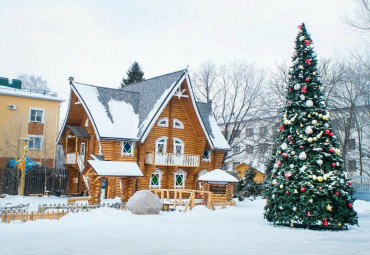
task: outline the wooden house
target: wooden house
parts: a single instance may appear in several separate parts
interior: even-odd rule
[[[233,197],[234,193],[234,183],[240,182],[233,176],[220,169],[216,169],[212,171],[204,174],[199,177],[199,181],[201,185],[202,190],[209,191],[213,193],[213,199],[217,201],[231,201]]]
[[[88,192],[92,203],[100,202],[101,188],[104,182],[105,188],[105,198],[112,198],[120,195],[123,200],[127,200],[136,190],[151,189],[198,189],[198,179],[200,171],[209,171],[221,167],[222,162],[225,151],[230,149],[219,128],[214,117],[210,103],[204,103],[196,102],[187,69],[149,79],[142,82],[128,85],[121,89],[115,89],[84,84],[70,80],[71,92],[68,113],[58,139],[59,143],[63,145],[66,155],[66,167],[68,171],[68,192],[73,195]]]
[[[238,172],[238,174],[240,178],[244,178],[245,176],[246,171],[254,171],[256,172],[256,176],[254,177],[254,181],[257,183],[261,183],[264,179],[265,178],[265,174],[261,171],[257,170],[258,169],[253,168],[247,164],[246,163],[242,163],[235,167],[235,168]]]

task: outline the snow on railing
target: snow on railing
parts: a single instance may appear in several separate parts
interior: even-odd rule
[[[145,163],[148,164],[162,165],[175,166],[185,166],[194,167],[199,166],[199,156],[197,155],[182,154],[168,153],[147,153],[146,155],[146,159]]]
[[[66,164],[76,164],[76,155],[78,154],[74,153],[67,153],[66,158]]]

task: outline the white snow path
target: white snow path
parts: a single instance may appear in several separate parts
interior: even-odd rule
[[[308,254],[368,254],[370,247],[370,202],[358,201],[358,206],[360,227],[351,227],[349,231],[334,232],[326,231],[314,231],[281,227],[275,227],[264,220],[262,215],[265,200],[259,199],[255,201],[238,202],[236,207],[230,207],[213,211],[199,206],[187,213],[179,212],[163,212],[159,215],[141,216],[109,208],[100,208],[87,213],[70,214],[58,221],[45,220],[23,223],[0,224],[0,254],[154,254],[250,254],[256,255],[261,254],[297,254],[301,255]]]

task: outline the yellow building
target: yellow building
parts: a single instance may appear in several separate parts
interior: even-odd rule
[[[21,89],[21,80],[13,80],[10,84],[7,78],[0,78],[0,168],[5,167],[8,159],[13,157],[18,159],[21,154],[23,147],[23,141],[19,138],[28,138],[29,147],[28,156],[33,160],[41,162],[49,167],[53,166],[55,155],[55,143],[58,131],[59,121],[60,104],[63,100],[57,97],[55,93],[40,91],[36,91],[28,89]]]
[[[254,171],[256,172],[256,176],[254,177],[254,181],[257,183],[261,183],[264,179],[265,178],[265,174],[258,170],[253,168],[245,163],[242,163],[235,167],[235,168],[238,172],[238,174],[240,178],[244,178],[245,176],[246,171]]]

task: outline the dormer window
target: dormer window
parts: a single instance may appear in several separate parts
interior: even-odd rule
[[[184,127],[183,123],[179,120],[175,118],[173,120],[173,128],[180,129],[184,129]]]
[[[123,141],[125,142],[121,142],[121,156],[133,156],[134,154],[134,142]]]
[[[157,126],[163,127],[167,127],[169,126],[168,123],[168,117],[163,117],[165,118],[161,118],[157,123]]]
[[[204,162],[210,162],[211,160],[211,150],[204,150],[202,158],[203,163]]]

